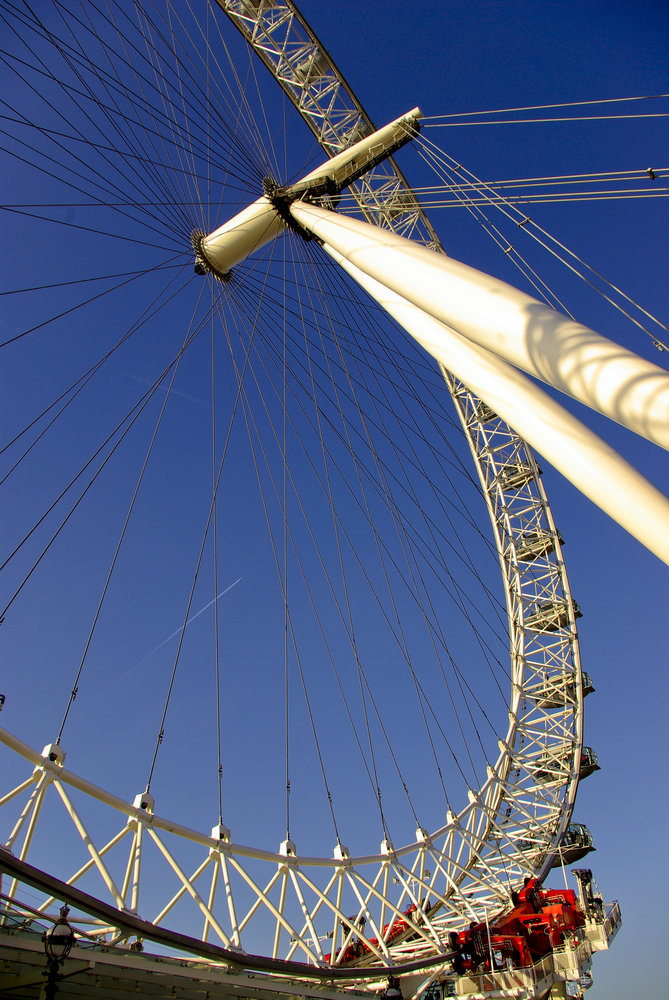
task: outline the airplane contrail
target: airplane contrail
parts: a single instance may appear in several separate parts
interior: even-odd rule
[[[164,646],[172,639],[181,633],[185,628],[223,596],[236,586],[243,578],[239,578],[224,589],[202,608],[189,618],[185,624],[177,629],[142,658],[135,666],[138,666]]]
[[[171,634],[137,662],[122,675],[114,680],[111,685],[102,692],[99,693],[98,697],[104,696],[111,690],[118,685],[172,639],[181,633],[186,627],[238,584],[242,578],[239,578],[225,588],[203,607],[188,619],[186,623]]]

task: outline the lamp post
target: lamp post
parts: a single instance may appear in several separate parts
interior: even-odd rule
[[[60,967],[69,954],[75,940],[75,934],[67,919],[69,908],[66,904],[60,910],[60,916],[53,926],[43,935],[43,939],[47,960],[45,995],[45,1000],[54,1000],[57,992]]]

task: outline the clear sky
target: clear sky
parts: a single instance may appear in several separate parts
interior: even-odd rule
[[[605,899],[620,899],[624,924],[610,954],[595,959],[594,998],[660,997],[663,980],[664,896],[667,884],[667,704],[668,570],[543,462],[544,480],[565,546],[571,589],[583,612],[579,627],[584,666],[597,690],[586,702],[585,743],[597,750],[602,768],[580,790],[574,819],[588,824],[598,847],[590,862]],[[655,95],[669,92],[669,13],[662,2],[588,2],[409,3],[304,0],[303,13],[378,126],[419,104],[427,119],[486,110]],[[122,592],[110,590],[112,617],[91,652],[93,680],[82,683],[76,706],[80,718],[67,743],[74,769],[110,783],[128,797],[141,790],[160,712],[155,694],[169,676],[206,508],[192,506],[192,492],[205,497],[212,464],[204,438],[211,419],[204,344],[197,367],[176,382],[168,434],[156,445],[161,457],[118,565],[137,590],[130,609],[122,604]],[[151,430],[103,481],[102,499],[84,503],[58,543],[6,617],[3,688],[8,698],[1,722],[34,744],[52,739],[69,690]],[[247,485],[253,477],[238,437],[232,437],[231,478],[222,519],[233,528],[215,590],[197,589],[189,616],[202,612],[190,631],[213,624],[212,594],[219,592],[222,626],[230,631],[227,661],[245,664],[231,677],[230,703],[253,705],[250,722],[229,718],[226,790],[245,817],[227,819],[234,830],[258,828],[270,810],[281,815],[281,684],[270,626],[283,629],[281,609],[262,586],[272,548],[255,543],[262,509],[245,510]],[[667,191],[669,164],[666,117],[577,122],[435,127],[424,134],[474,174],[488,181],[657,168],[655,184]],[[199,287],[191,281],[186,302],[181,292],[144,333],[136,351],[119,354],[101,392],[91,390],[54,445],[43,445],[33,466],[3,502],[10,513],[9,549],[101,439],[97,427],[110,427],[171,358],[184,338]],[[669,200],[659,198],[532,205],[526,209],[535,221],[665,323],[669,320]],[[7,202],[56,203],[61,226],[42,225],[21,218],[3,247],[3,263],[12,288],[129,271],[157,263],[156,248],[121,247],[66,225],[105,226],[105,215],[78,209],[79,193],[13,162],[7,170]],[[102,354],[158,292],[159,283],[149,277],[141,297],[134,285],[47,335],[37,332],[9,349],[2,421],[17,428]],[[528,250],[536,267],[543,267],[578,318],[666,368],[665,358],[642,332],[557,272],[549,258]],[[458,209],[428,212],[452,255],[513,281],[504,256],[491,250]],[[190,813],[181,820],[206,829],[215,821],[216,805],[200,805],[201,769],[165,739],[171,769],[157,779]],[[667,493],[669,466],[665,453],[575,407],[574,411]],[[211,689],[193,680],[179,689],[175,713],[197,758],[202,701],[211,700]],[[44,316],[39,295],[9,305],[1,321],[9,338]],[[565,109],[558,116],[668,112],[667,100]],[[403,713],[402,696],[389,683],[381,700],[397,733],[413,725]],[[273,789],[254,813],[245,792],[271,764],[277,774]],[[409,152],[400,161],[417,186],[438,183]],[[225,202],[244,204],[263,174],[227,189]],[[333,724],[326,738],[347,768],[352,751]],[[288,174],[300,170],[309,145],[288,149]],[[72,176],[82,168],[75,143],[61,156]],[[140,223],[125,218],[115,231],[146,239]],[[64,308],[86,296],[79,285],[73,300],[65,289],[50,299]],[[40,100],[20,90],[28,113],[46,114]],[[5,602],[30,564],[28,558],[2,591]],[[235,380],[221,375],[221,395],[234,398]],[[194,663],[209,656],[204,640],[190,652]],[[122,193],[124,183],[113,156],[109,172]],[[314,488],[305,465],[297,464],[307,493]],[[311,693],[316,703],[332,696],[325,684]],[[280,138],[279,101],[269,131]],[[174,243],[152,234],[168,258]],[[266,844],[274,848],[281,832],[280,818]],[[366,813],[353,837],[372,828]],[[235,626],[249,624],[255,634],[245,639]],[[429,813],[430,787],[418,790]],[[248,514],[250,527],[235,530]]]

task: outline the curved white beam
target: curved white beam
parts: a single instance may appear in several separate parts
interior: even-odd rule
[[[513,287],[449,257],[431,251],[389,231],[303,202],[294,202],[289,210],[298,223],[337,251],[365,273],[385,285],[464,336],[512,364],[550,384],[669,450],[669,373]]]
[[[365,273],[327,244],[324,249],[438,361],[486,403],[582,492],[666,563],[669,564],[669,500],[609,446],[518,370],[492,353],[469,341]]]

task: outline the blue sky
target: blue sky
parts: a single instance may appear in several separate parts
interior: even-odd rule
[[[621,1000],[633,989],[659,996],[663,885],[667,885],[666,804],[667,569],[542,462],[545,483],[562,535],[572,591],[584,614],[580,627],[583,663],[598,689],[586,702],[586,742],[598,752],[602,769],[582,785],[574,817],[590,826],[597,848],[591,863],[605,898],[620,898],[625,922],[611,953],[596,960],[593,996]],[[669,15],[661,3],[448,3],[345,3],[304,2],[303,12],[378,126],[419,104],[426,117],[502,108],[659,94],[668,91]],[[165,642],[183,620],[204,507],[192,507],[193,492],[204,498],[211,475],[206,435],[211,416],[206,379],[207,344],[202,344],[198,364],[179,374],[165,435],[155,446],[161,457],[139,500],[141,520],[131,533],[118,562],[139,595],[130,609],[123,605],[123,587],[109,595],[113,613],[92,655],[92,679],[83,683],[76,705],[78,718],[68,742],[75,769],[86,773],[87,761],[130,797],[144,776],[133,771],[139,745],[145,760],[160,711],[150,697],[164,688],[175,646]],[[73,531],[64,535],[6,621],[5,724],[33,743],[50,740],[82,648],[148,439],[148,431],[117,469],[105,475],[98,499],[81,504]],[[434,128],[428,136],[476,175],[489,180],[666,167],[669,152],[664,118],[570,123]],[[281,609],[267,597],[263,583],[272,551],[255,542],[261,507],[248,510],[244,490],[228,489],[222,519],[234,527],[250,515],[251,528],[232,533],[218,585],[223,629],[246,622],[254,631],[252,658],[236,632],[226,655],[245,668],[232,672],[230,704],[252,704],[251,746],[231,755],[230,769],[249,786],[272,764],[277,772],[271,806],[281,814],[281,766],[268,726],[273,716],[280,735],[281,676],[262,669],[277,656],[271,627],[282,629]],[[199,287],[191,281],[187,299],[180,293],[130,352],[121,352],[76,416],[64,416],[62,437],[44,449],[7,501],[13,531],[32,521],[98,439],[171,358],[184,336]],[[666,323],[668,311],[667,199],[531,206],[532,218]],[[159,281],[148,279],[141,298],[134,286],[45,334],[35,334],[9,350],[3,420],[14,427],[100,356],[158,291]],[[16,286],[127,271],[157,260],[155,252],[24,220],[4,248],[5,268]],[[579,319],[661,365],[664,360],[645,336],[548,268]],[[456,257],[512,280],[506,263],[454,209],[429,213],[447,249]],[[616,426],[574,410],[660,487],[669,493],[667,455]],[[192,825],[207,828],[215,821],[210,802],[199,808],[193,765],[167,738],[163,753],[171,754],[162,787],[175,783]],[[75,202],[57,182],[14,165],[7,173],[7,201],[55,202]],[[211,698],[210,687],[185,681],[171,710],[198,753],[201,702]],[[10,336],[44,316],[38,295],[8,308],[2,321]],[[399,693],[389,682],[382,697],[392,725],[400,732],[410,725]],[[252,479],[240,438],[232,437],[230,483],[245,484]],[[65,206],[57,218],[95,228],[104,216]],[[421,184],[435,183],[408,150],[401,164]],[[299,140],[286,156],[290,172],[299,170],[310,147]],[[195,593],[191,616],[211,601],[211,581]],[[264,808],[230,824],[235,829],[263,822]],[[208,657],[205,638],[190,651],[193,664]],[[232,399],[235,378],[223,372],[219,388]],[[251,809],[248,796],[229,790],[241,812]],[[204,611],[190,632],[211,627],[212,615]],[[129,219],[125,234],[145,238],[140,224]],[[323,684],[312,696],[326,704],[331,691]],[[67,308],[72,300],[65,290],[52,300]],[[640,104],[641,111],[667,108],[667,102]],[[101,737],[101,721],[110,722],[112,737]],[[350,749],[341,742],[341,760],[348,763]],[[430,811],[430,787],[419,789]],[[626,114],[630,105],[601,105]],[[186,697],[191,686],[199,698],[193,706]],[[232,741],[249,739],[242,725]],[[302,466],[306,492],[314,487]],[[22,95],[35,111],[43,105]],[[151,406],[156,418],[162,397]]]

